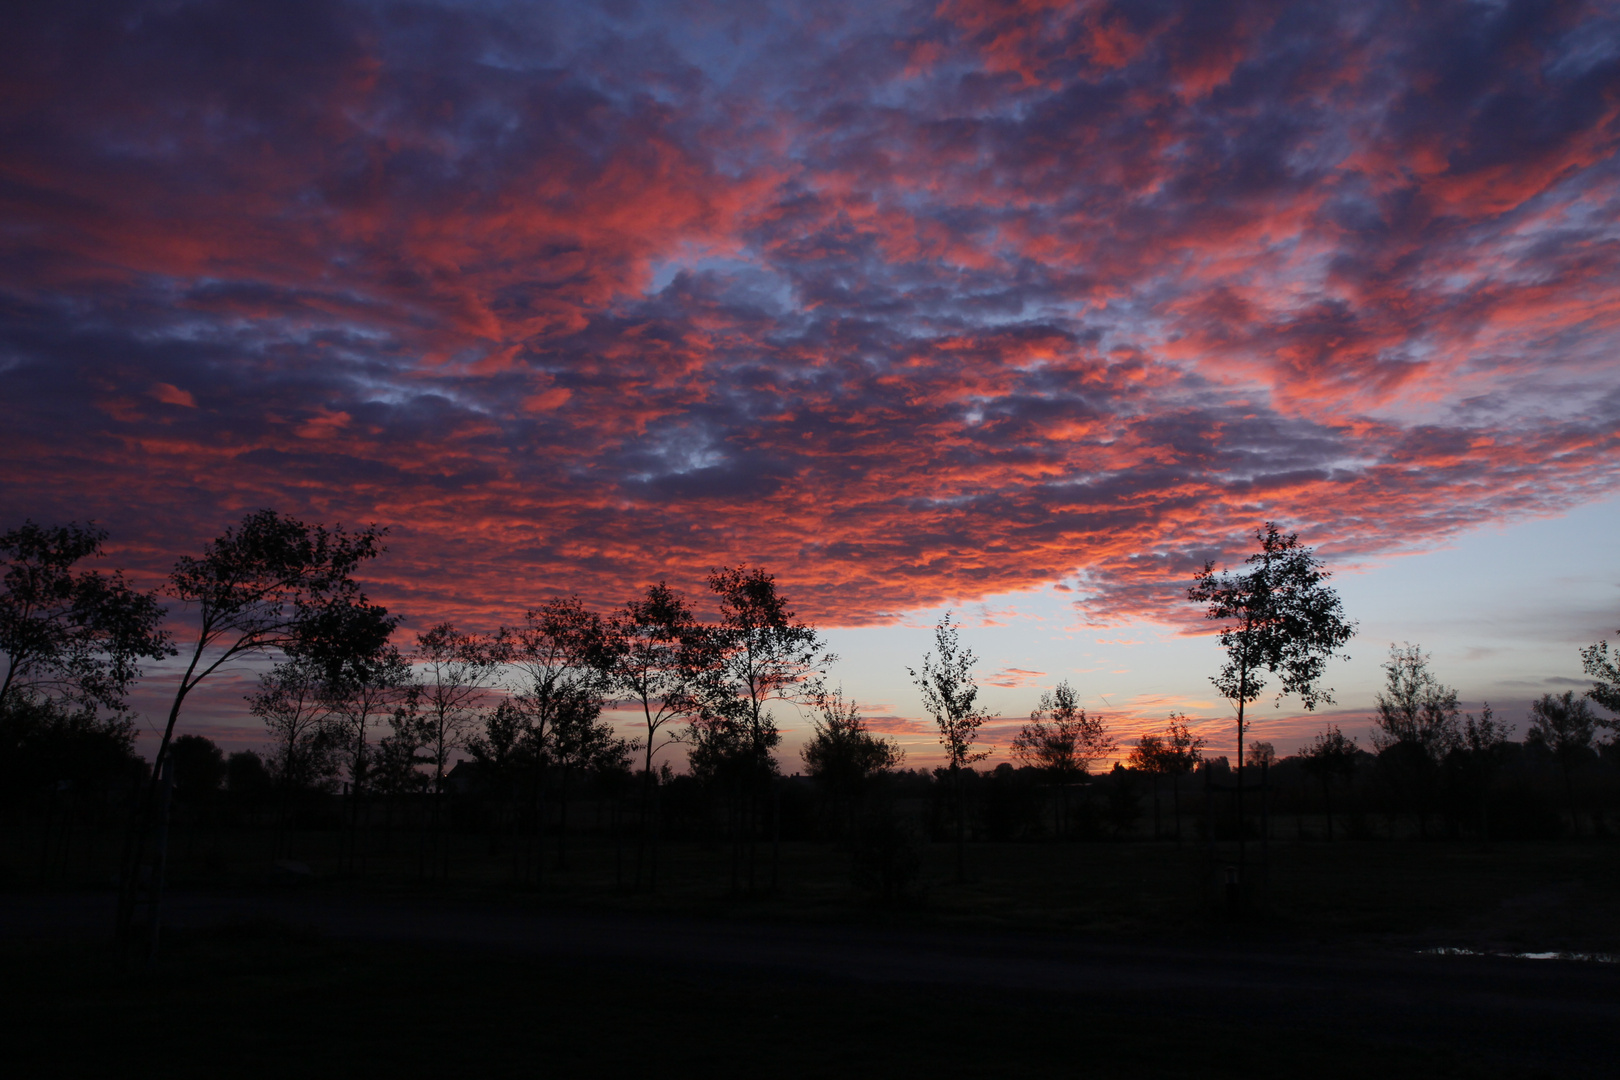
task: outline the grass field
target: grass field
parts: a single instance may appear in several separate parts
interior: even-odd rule
[[[505,957],[486,952],[336,943],[263,924],[172,936],[157,971],[121,972],[106,951],[85,947],[13,947],[0,951],[0,978],[15,991],[2,1019],[8,1067],[17,1076],[281,1077],[303,1073],[340,1076],[728,1076],[758,1073],[775,1077],[880,1076],[1430,1077],[1603,1075],[1584,1049],[1550,1038],[1518,1050],[1471,1029],[1311,1008],[1278,1015],[1261,996],[1249,1008],[1097,989],[1083,994],[1038,994],[957,987],[885,986],[746,973]]]
[[[1516,950],[1620,951],[1620,844],[1610,839],[1485,843],[1399,841],[1273,842],[1263,869],[1258,845],[1250,845],[1244,916],[1232,918],[1221,883],[1221,870],[1237,861],[1236,847],[1163,842],[998,844],[969,845],[967,883],[956,882],[950,845],[923,845],[916,886],[904,901],[881,905],[852,884],[849,853],[831,844],[783,843],[771,889],[772,846],[755,845],[754,889],[741,871],[733,889],[733,850],[729,845],[682,842],[662,846],[656,892],[633,891],[635,849],[588,837],[571,841],[567,869],[548,868],[539,884],[514,881],[512,856],[476,834],[454,837],[447,881],[423,873],[440,865],[411,834],[375,838],[363,863],[343,864],[338,833],[295,834],[290,856],[314,872],[298,887],[321,892],[493,898],[517,905],[843,923],[1036,931],[1111,938],[1195,941],[1232,935],[1300,942],[1372,941]],[[181,829],[173,840],[170,884],[179,889],[252,890],[271,887],[275,877],[267,833]],[[114,843],[81,836],[41,861],[37,835],[16,828],[1,835],[0,862],[14,888],[107,888],[112,880]]]

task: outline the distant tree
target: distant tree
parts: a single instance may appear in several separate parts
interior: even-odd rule
[[[531,796],[535,828],[534,872],[543,871],[543,809],[547,773],[558,761],[560,725],[587,712],[599,717],[605,695],[613,691],[612,674],[619,642],[606,619],[586,609],[578,597],[556,598],[527,612],[522,627],[502,628],[497,638],[512,678],[507,685],[511,710],[498,716],[489,714],[476,758],[490,769],[491,782],[513,800],[521,787]]]
[[[989,756],[991,749],[975,750],[979,729],[992,715],[983,711],[977,704],[978,689],[974,680],[973,669],[977,659],[972,651],[961,646],[957,629],[947,612],[935,628],[937,659],[933,653],[926,653],[920,670],[907,668],[912,680],[922,692],[924,706],[936,722],[940,741],[945,750],[955,812],[958,881],[966,881],[965,842],[965,796],[962,772],[970,765]]]
[[[1181,820],[1179,806],[1179,786],[1181,777],[1194,772],[1202,759],[1202,752],[1205,742],[1202,737],[1192,734],[1183,714],[1173,713],[1169,717],[1164,736],[1165,757],[1164,765],[1172,780],[1173,812],[1175,820],[1175,834],[1178,844],[1181,839]]]
[[[644,759],[636,881],[639,888],[646,868],[648,888],[656,887],[657,863],[657,831],[653,817],[656,777],[653,755],[679,739],[659,736],[670,723],[696,715],[701,708],[697,690],[708,652],[705,636],[682,595],[662,582],[648,588],[644,596],[631,601],[608,625],[611,684],[615,692],[642,708],[646,734],[641,747]]]
[[[0,536],[0,655],[5,663],[0,680],[0,709],[22,698],[49,700],[67,707],[124,711],[127,689],[139,675],[138,661],[175,655],[168,633],[159,627],[165,613],[154,596],[131,588],[117,570],[109,575],[74,568],[83,560],[100,556],[107,533],[90,525],[40,526],[30,521]]]
[[[1327,823],[1327,838],[1330,843],[1334,840],[1334,820],[1331,797],[1334,778],[1342,778],[1348,783],[1354,773],[1356,757],[1360,750],[1354,739],[1346,737],[1336,725],[1329,725],[1315,737],[1311,744],[1301,749],[1302,764],[1307,773],[1315,777],[1322,786]]]
[[[885,738],[869,731],[856,702],[844,698],[841,688],[830,691],[823,688],[816,697],[811,736],[801,748],[801,756],[809,775],[823,787],[829,799],[845,811],[843,825],[851,831],[855,826],[854,816],[872,779],[879,774],[898,767],[904,762],[904,752],[892,738]]]
[[[108,796],[134,791],[146,774],[148,765],[133,749],[137,734],[133,720],[124,712],[103,716],[86,707],[71,708],[51,698],[16,695],[0,708],[0,774],[6,781],[0,788],[0,799],[21,792],[31,793],[63,784],[79,798],[97,797],[104,807]]]
[[[260,755],[252,750],[232,752],[226,759],[226,786],[233,796],[256,796],[273,789],[275,781]]]
[[[203,798],[218,791],[225,779],[225,761],[223,752],[212,740],[200,735],[188,734],[177,737],[172,747],[175,763],[175,790],[178,797],[193,799]]]
[[[1429,669],[1429,656],[1410,643],[1401,648],[1392,644],[1389,659],[1382,665],[1386,675],[1386,686],[1376,697],[1378,730],[1373,733],[1373,744],[1381,751],[1398,743],[1414,744],[1430,759],[1439,760],[1454,745],[1458,736],[1458,706],[1456,690],[1439,682]]]
[[[1508,753],[1510,729],[1506,723],[1495,720],[1490,705],[1485,702],[1479,719],[1469,712],[1448,758],[1457,779],[1457,788],[1465,797],[1470,794],[1477,807],[1479,829],[1482,834],[1489,835],[1488,809],[1490,788]]]
[[[378,753],[371,743],[371,733],[378,724],[388,722],[396,734],[407,731],[421,745],[416,704],[416,691],[409,663],[396,646],[387,645],[371,656],[352,656],[329,673],[324,684],[327,729],[348,777],[348,813],[344,831],[343,863],[351,868],[361,865],[366,802],[378,779]],[[391,780],[398,774],[392,771],[380,775]]]
[[[1029,720],[1014,737],[1011,746],[1012,756],[1022,764],[1036,768],[1059,792],[1059,835],[1066,833],[1068,824],[1068,795],[1071,785],[1083,782],[1088,774],[1090,763],[1105,758],[1118,748],[1100,716],[1087,714],[1071,685],[1065,679],[1054,690],[1043,693]]]
[[[417,686],[409,685],[390,709],[383,714],[388,730],[378,740],[367,770],[368,789],[384,796],[405,796],[422,795],[434,787],[434,777],[422,769],[435,764],[434,759],[427,751],[431,730],[420,710]]]
[[[1586,699],[1575,699],[1572,690],[1559,695],[1545,694],[1531,705],[1530,722],[1525,741],[1526,747],[1544,749],[1558,764],[1563,778],[1572,831],[1579,832],[1572,776],[1575,766],[1592,755],[1596,720]]]
[[[1383,666],[1386,677],[1385,687],[1376,697],[1376,729],[1371,736],[1383,772],[1395,783],[1403,800],[1418,818],[1420,836],[1427,836],[1427,819],[1439,790],[1442,763],[1457,743],[1459,707],[1456,690],[1439,682],[1428,667],[1429,656],[1410,643],[1400,648],[1392,644],[1389,657]]]
[[[619,737],[611,724],[601,718],[602,700],[589,686],[576,683],[560,698],[553,727],[549,756],[557,771],[557,791],[559,806],[557,849],[557,865],[561,868],[567,865],[568,810],[574,782],[577,777],[593,772],[614,773],[627,769],[636,744]]]
[[[1206,605],[1206,618],[1222,623],[1219,640],[1228,657],[1221,671],[1210,681],[1236,706],[1238,733],[1238,812],[1242,818],[1245,706],[1260,697],[1267,673],[1282,677],[1278,699],[1295,693],[1309,712],[1320,703],[1332,703],[1331,690],[1322,685],[1327,663],[1354,636],[1355,624],[1344,619],[1340,597],[1325,583],[1329,576],[1310,548],[1299,544],[1296,533],[1284,534],[1270,521],[1255,533],[1261,547],[1245,561],[1252,569],[1244,573],[1216,572],[1214,562],[1207,562],[1189,589],[1188,599]],[[1240,828],[1240,866],[1244,859],[1243,833]]]
[[[410,656],[416,684],[419,713],[426,738],[424,748],[433,768],[433,790],[442,793],[452,753],[465,748],[467,739],[476,731],[487,691],[501,669],[503,650],[491,639],[457,630],[453,624],[445,621],[418,635],[416,649]]]
[[[797,622],[770,573],[741,566],[712,570],[708,584],[719,602],[720,618],[708,634],[708,659],[699,688],[704,708],[697,721],[699,739],[714,731],[716,744],[734,746],[742,758],[737,767],[755,780],[775,774],[777,768],[772,753],[781,736],[767,706],[771,701],[813,701],[821,690],[820,677],[835,659],[813,626]]]
[[[320,667],[307,659],[287,659],[259,677],[257,692],[246,696],[252,714],[260,718],[272,742],[267,766],[277,786],[285,793],[318,787],[337,773],[336,746],[326,723],[328,708],[326,687]]]
[[[352,576],[360,563],[380,555],[383,530],[373,527],[354,534],[309,525],[267,509],[249,515],[209,544],[201,558],[181,557],[170,577],[171,593],[197,611],[198,629],[185,670],[178,685],[158,754],[159,762],[166,750],[185,699],[208,677],[235,658],[277,650],[322,664],[328,676],[338,675],[346,662],[378,655],[398,622],[381,607],[369,603]]]

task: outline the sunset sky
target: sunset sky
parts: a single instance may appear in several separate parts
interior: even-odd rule
[[[489,631],[547,597],[574,592],[605,611],[660,578],[698,595],[712,565],[763,565],[844,658],[832,674],[926,765],[938,754],[904,665],[918,665],[940,612],[958,610],[995,710],[1014,721],[1062,677],[1129,735],[1181,709],[1229,747],[1228,707],[1207,683],[1220,657],[1184,592],[1203,560],[1240,561],[1261,521],[1274,518],[1320,552],[1360,629],[1328,715],[1360,737],[1390,642],[1420,643],[1473,710],[1486,697],[1513,721],[1538,694],[1582,686],[1578,648],[1620,628],[1620,25],[1613,6],[1551,3],[716,3],[20,4],[0,18],[0,525],[94,519],[112,533],[112,559],[147,584],[249,510],[267,506],[317,522],[390,525],[390,552],[367,570],[370,592],[420,630],[441,619]],[[260,739],[233,682],[217,683],[182,723],[237,748]],[[1266,700],[1258,733],[1286,753],[1324,721]],[[138,698],[149,712],[167,688],[158,671]]]

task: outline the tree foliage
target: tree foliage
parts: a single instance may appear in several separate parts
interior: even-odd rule
[[[1220,673],[1211,680],[1226,698],[1240,702],[1256,701],[1266,686],[1265,672],[1281,677],[1279,696],[1297,695],[1307,710],[1332,701],[1331,689],[1322,685],[1327,663],[1354,634],[1355,624],[1344,619],[1341,602],[1335,591],[1324,583],[1330,577],[1310,549],[1299,544],[1297,534],[1283,534],[1271,521],[1255,533],[1261,548],[1245,561],[1252,569],[1246,573],[1216,572],[1214,562],[1204,564],[1188,594],[1190,600],[1207,605],[1206,618],[1224,623],[1218,639],[1228,658]]]
[[[696,715],[701,707],[698,693],[707,647],[704,634],[683,597],[663,583],[647,587],[645,595],[629,602],[608,626],[610,679],[613,690],[641,707],[646,733],[642,747],[646,778],[652,783],[654,754],[675,739],[660,739],[660,732],[673,721]]]
[[[1584,672],[1594,680],[1593,685],[1586,693],[1587,698],[1614,715],[1605,725],[1620,730],[1620,648],[1611,654],[1606,639],[1581,650]]]
[[[1073,783],[1088,773],[1091,762],[1105,758],[1117,749],[1117,745],[1100,716],[1090,715],[1078,703],[1077,695],[1069,683],[1064,680],[1053,690],[1043,694],[1029,721],[1015,736],[1011,745],[1011,753],[1020,763],[1038,768],[1053,782],[1059,784]]]
[[[110,574],[75,568],[84,560],[100,556],[108,533],[91,525],[40,526],[31,521],[0,536],[0,553],[5,569],[0,582],[0,650],[6,664],[0,680],[0,708],[22,697],[52,700],[66,706],[123,712],[128,688],[140,674],[139,661],[175,655],[169,634],[160,627],[165,612],[154,596],[131,588],[118,570]]]
[[[992,716],[979,708],[977,701],[978,689],[972,672],[977,659],[974,653],[960,644],[958,630],[947,612],[935,628],[936,654],[926,653],[920,670],[907,668],[912,680],[922,693],[924,705],[938,727],[940,744],[945,750],[949,769],[955,771],[989,756],[993,749],[975,750],[979,729]]]
[[[773,576],[760,569],[740,566],[713,569],[708,583],[719,604],[719,621],[707,629],[701,677],[697,684],[700,705],[689,734],[693,772],[709,778],[732,773],[745,782],[776,773],[777,765],[773,753],[781,734],[767,706],[770,702],[814,700],[820,689],[819,678],[834,658],[814,627],[799,622],[776,586]]]
[[[418,635],[416,647],[410,658],[413,668],[419,723],[428,762],[433,766],[434,789],[441,791],[452,753],[464,748],[477,729],[487,691],[501,669],[505,651],[498,641],[460,631],[451,623],[443,622]]]
[[[1381,752],[1399,744],[1415,747],[1431,760],[1439,761],[1457,744],[1459,736],[1458,719],[1459,708],[1456,690],[1439,682],[1428,667],[1430,657],[1417,646],[1408,644],[1400,648],[1392,644],[1390,654],[1383,667],[1386,677],[1385,687],[1376,697],[1378,731],[1373,734],[1373,744]]]
[[[830,791],[841,796],[855,796],[876,774],[901,766],[905,753],[892,738],[885,738],[869,730],[855,701],[844,699],[842,688],[818,693],[812,718],[812,734],[801,749],[801,757],[809,774]]]
[[[330,700],[320,667],[307,659],[287,659],[259,677],[258,689],[247,697],[251,713],[261,719],[272,742],[266,767],[277,785],[290,791],[323,787],[337,772],[336,742],[327,723]]]

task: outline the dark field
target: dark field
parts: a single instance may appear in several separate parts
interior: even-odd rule
[[[634,851],[593,839],[572,845],[568,870],[548,870],[541,886],[512,884],[510,858],[474,836],[453,849],[449,882],[423,879],[421,851],[379,844],[353,872],[338,873],[337,835],[305,834],[297,839],[311,877],[275,875],[254,834],[180,834],[176,834],[172,925],[155,968],[122,970],[104,944],[112,909],[89,845],[38,886],[21,878],[4,898],[7,1055],[30,1075],[87,1075],[132,1068],[135,1075],[279,1075],[310,1064],[332,1073],[623,1075],[646,1072],[898,1075],[1614,1076],[1620,1041],[1620,964],[1422,955],[1421,948],[1620,952],[1620,846],[1600,840],[1520,843],[1273,843],[1264,888],[1253,848],[1247,911],[1233,915],[1214,881],[1236,850],[1167,843],[988,844],[969,847],[970,883],[953,884],[949,846],[926,846],[919,887],[903,902],[880,905],[850,885],[848,856],[829,844],[782,844],[775,892],[769,891],[770,844],[755,847],[755,892],[732,891],[730,846],[675,843],[662,849],[658,892],[634,894],[615,883],[631,869]]]
[[[803,922],[1043,933],[1182,943],[1229,939],[1296,943],[1454,946],[1513,951],[1579,950],[1620,953],[1620,844],[1608,838],[1532,842],[1272,841],[1265,861],[1259,843],[1249,844],[1242,915],[1232,916],[1221,872],[1239,861],[1236,844],[1141,842],[972,844],[968,849],[968,883],[956,883],[950,844],[920,845],[920,870],[905,897],[884,904],[852,883],[850,853],[831,843],[783,842],[775,858],[769,841],[735,851],[728,843],[667,842],[659,849],[657,891],[634,891],[636,847],[586,835],[569,841],[564,869],[551,847],[540,880],[515,881],[513,853],[482,835],[452,834],[447,862],[422,834],[373,835],[364,858],[344,860],[339,832],[298,832],[281,856],[310,871],[308,875],[278,869],[267,832],[177,827],[171,847],[170,884],[180,890],[238,893],[288,889],[318,894],[481,899],[524,908],[654,913]],[[14,890],[106,890],[114,877],[116,833],[84,831],[54,838],[47,854],[36,822],[5,831],[0,868]]]

